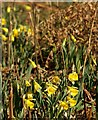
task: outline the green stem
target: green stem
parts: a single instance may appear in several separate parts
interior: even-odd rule
[[[69,108],[68,113],[68,120],[70,120],[71,110],[71,108]]]
[[[61,108],[57,114],[56,118],[57,120],[59,115],[62,111],[62,110]]]

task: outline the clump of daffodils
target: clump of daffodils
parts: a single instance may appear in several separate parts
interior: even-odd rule
[[[2,30],[3,34],[1,34],[2,39],[3,41],[7,41],[8,39],[8,37],[6,37],[8,33],[8,28],[4,27],[2,27]]]
[[[33,29],[32,29],[29,27],[28,26],[19,24],[17,27],[18,28],[13,28],[12,31],[9,31],[7,27],[6,26],[7,21],[6,21],[5,17],[4,19],[3,17],[1,21],[2,27],[3,36],[1,33],[2,39],[3,41],[7,41],[8,39],[8,35],[9,37],[11,42],[14,42],[15,38],[18,38],[22,35],[26,36],[25,35],[28,37],[34,36],[34,34]],[[9,6],[7,9],[8,14],[10,12],[11,10],[11,9]],[[34,67],[35,67],[35,66],[33,63]],[[9,32],[9,36],[8,34]]]
[[[67,109],[74,107],[77,103],[77,99],[76,101],[74,97],[78,94],[79,91],[77,87],[71,86],[73,87],[67,86],[67,95],[66,100],[62,101],[59,101],[59,105],[61,108],[61,109],[65,110],[69,110]],[[71,73],[68,75],[69,82],[70,80],[72,83],[76,81],[78,81],[78,74],[75,72]]]
[[[33,97],[32,91],[29,89],[29,91],[27,91],[27,92],[23,97],[24,105],[24,109],[28,110],[30,110],[28,109],[33,110],[34,107],[34,103],[32,101],[34,100]],[[31,85],[31,84],[27,79],[25,82],[26,87],[29,87],[30,89]]]
[[[6,19],[4,18],[2,18],[1,22],[2,26],[2,30],[3,34],[0,34],[1,37],[3,41],[7,41],[8,39],[7,35],[8,33],[8,28],[4,27],[6,26]]]
[[[28,89],[28,90],[24,96],[23,97],[24,105],[24,109],[29,110],[27,109],[33,110],[34,106],[34,103],[32,101],[36,99],[33,99],[33,96],[31,88],[32,86],[30,82],[28,81],[30,80],[26,80],[25,83],[25,84]],[[34,80],[34,93],[39,92],[40,92],[40,91],[42,87]]]

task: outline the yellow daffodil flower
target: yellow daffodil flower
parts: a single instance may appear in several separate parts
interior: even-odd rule
[[[35,91],[39,92],[41,88],[41,87],[35,80],[34,82],[34,92],[37,92]]]
[[[20,30],[23,31],[24,30],[24,26],[22,25],[20,25]]]
[[[78,91],[76,87],[72,87],[68,86],[68,89],[72,96],[75,97],[78,93]]]
[[[64,110],[68,110],[68,103],[64,101],[59,101],[60,105],[60,107],[64,109]]]
[[[9,5],[7,8],[7,13],[10,13],[11,9],[11,7]]]
[[[14,42],[14,35],[11,35],[11,41]]]
[[[2,18],[2,25],[6,25],[6,19],[4,18]]]
[[[32,85],[30,83],[27,79],[26,81],[26,86],[29,87]]]
[[[55,93],[57,89],[57,86],[53,85],[49,85],[49,87],[45,90],[47,91],[49,96]]]
[[[29,28],[27,32],[28,36],[34,36],[34,31],[33,30]]]
[[[27,26],[23,26],[23,31],[26,32],[27,30]]]
[[[33,97],[32,92],[29,92],[25,95],[27,95],[27,99],[29,100],[33,100]]]
[[[24,26],[20,24],[18,30],[19,32],[23,32],[24,30]]]
[[[24,103],[25,107],[26,108],[30,108],[31,111],[34,107],[34,103],[27,99],[24,99],[25,105]]]
[[[3,41],[7,41],[8,38],[4,35],[2,33],[2,39]]]
[[[54,76],[52,80],[52,83],[59,84],[60,82],[60,78],[58,76]]]
[[[13,33],[14,37],[18,37],[19,34],[17,29],[13,29]]]
[[[28,5],[26,5],[24,6],[27,11],[30,11],[31,9],[32,8]]]
[[[8,33],[8,28],[3,27],[2,30],[6,33]]]
[[[70,106],[70,107],[74,107],[76,105],[77,101],[72,98],[68,96],[67,97],[67,101],[69,102]]]
[[[29,37],[30,36],[32,35],[32,30],[29,28],[27,33]]]
[[[16,7],[14,7],[13,10],[16,11]]]
[[[78,81],[78,74],[75,72],[71,73],[68,75],[68,78],[71,82]]]
[[[68,20],[68,18],[69,17],[65,16],[65,20]]]

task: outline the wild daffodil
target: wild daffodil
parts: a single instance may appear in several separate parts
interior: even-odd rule
[[[26,109],[27,108],[28,109],[29,107],[31,111],[34,107],[34,103],[27,99],[24,99],[24,103]]]
[[[4,35],[2,33],[2,37],[1,35],[3,41],[7,41],[8,38]]]
[[[28,100],[33,100],[33,97],[32,92],[27,92],[26,95]]]
[[[34,34],[33,30],[29,28],[27,32],[28,36],[34,35]]]
[[[52,80],[52,83],[59,84],[60,82],[60,78],[58,76],[54,76]]]
[[[27,5],[24,6],[27,11],[30,11],[31,10],[31,6]]]
[[[70,107],[74,107],[76,105],[77,101],[74,99],[68,96],[67,95],[67,100],[69,103]]]
[[[23,26],[23,31],[26,32],[27,30],[27,26]]]
[[[8,33],[8,28],[2,27],[2,30],[6,33]]]
[[[2,25],[6,25],[6,19],[4,18],[2,18]]]
[[[74,82],[74,81],[78,81],[78,74],[75,72],[71,73],[68,75],[68,77],[69,81]]]
[[[11,7],[9,5],[7,8],[7,13],[10,13],[11,9]]]
[[[50,96],[56,92],[57,88],[57,86],[53,85],[49,85],[46,90],[47,91],[49,96]]]
[[[23,32],[24,30],[24,26],[20,24],[18,30],[18,32]]]
[[[34,92],[37,92],[35,91],[39,92],[41,88],[41,87],[35,80],[34,82]]]
[[[16,11],[16,7],[14,6],[13,10]]]
[[[13,29],[13,33],[14,37],[18,37],[19,34],[17,29]]]
[[[26,81],[26,86],[29,87],[32,85],[30,83],[27,79]]]
[[[68,92],[74,97],[77,95],[79,90],[75,87],[72,87],[68,86]]]
[[[13,34],[12,33],[11,37],[10,37],[12,42],[14,42],[15,39]]]
[[[68,103],[65,101],[59,101],[60,105],[61,108],[65,110],[68,110]]]

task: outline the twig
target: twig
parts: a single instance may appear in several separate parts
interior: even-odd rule
[[[9,93],[10,91],[9,102],[9,118],[12,119],[13,117],[13,91],[12,82],[10,86],[11,87]]]

